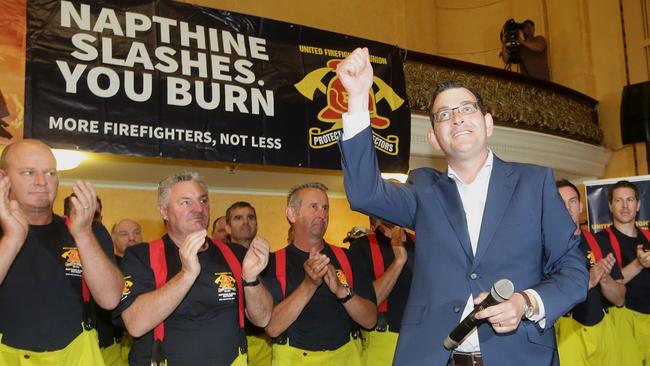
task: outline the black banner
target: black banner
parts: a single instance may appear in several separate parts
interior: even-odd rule
[[[383,171],[407,172],[410,146],[410,121],[400,49],[393,46],[292,24],[171,1],[97,1],[85,3],[75,1],[27,0],[27,46],[25,136],[40,139],[60,148],[78,148],[88,151],[287,166],[340,169],[340,158],[336,142],[341,132],[341,114],[346,108],[347,98],[334,71],[337,63],[357,46],[368,46],[376,77],[370,102],[374,139]]]

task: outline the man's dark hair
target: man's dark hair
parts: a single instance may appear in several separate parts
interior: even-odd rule
[[[558,189],[564,187],[571,187],[576,193],[578,197],[579,200],[581,196],[579,191],[577,187],[572,183],[566,179],[556,180],[556,185]]]
[[[429,114],[430,120],[433,126],[435,117],[434,114],[433,107],[435,100],[439,94],[447,90],[452,89],[464,88],[471,92],[475,96],[478,108],[484,114],[486,113],[484,108],[483,99],[479,92],[470,87],[469,87],[462,82],[457,80],[445,80],[438,84],[434,90],[431,97],[430,101]]]
[[[64,198],[64,216],[69,217],[70,217],[70,214],[72,207],[71,199],[74,195],[74,193]]]
[[[70,217],[71,210],[73,206],[71,200],[71,198],[76,196],[75,193],[71,193],[71,194],[64,198],[64,216],[69,217]],[[101,222],[100,217],[101,219],[102,204],[101,200],[98,195],[96,197],[98,205],[99,211],[95,211],[93,221],[97,222]]]
[[[69,217],[73,204],[72,206],[71,198],[77,196],[73,193],[71,193],[71,194],[64,198],[64,216],[65,216]],[[102,209],[102,204],[101,200],[98,195],[96,198],[97,199],[98,207],[101,212]]]
[[[221,216],[217,218],[213,221],[212,227],[212,231],[214,231],[215,228],[217,223],[220,219],[225,219],[225,216]]]
[[[255,209],[249,202],[243,201],[239,201],[234,203],[226,210],[225,220],[226,218],[226,223],[229,225],[231,221],[231,211],[237,208],[245,208],[247,207],[252,209],[256,216],[256,212]]]
[[[527,19],[523,21],[522,24],[523,25],[529,24],[533,26],[534,27],[535,27],[535,23],[531,20],[529,19]]]
[[[621,188],[629,188],[633,190],[637,201],[639,200],[638,189],[636,185],[626,180],[621,180],[617,182],[611,187],[611,188],[608,195],[608,199],[609,203],[612,203],[613,199],[613,193],[616,189]]]

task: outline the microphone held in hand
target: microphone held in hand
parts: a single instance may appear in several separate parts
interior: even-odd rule
[[[486,308],[510,299],[514,292],[514,285],[509,279],[501,279],[494,283],[490,292],[488,295],[480,304],[476,305],[472,312],[467,315],[449,334],[443,342],[444,346],[447,350],[452,350],[459,346],[475,327],[480,324],[484,320],[475,318],[476,313]]]

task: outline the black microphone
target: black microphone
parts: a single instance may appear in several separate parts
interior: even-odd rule
[[[497,304],[507,300],[513,295],[514,289],[513,283],[507,279],[501,279],[494,283],[490,292],[488,295],[480,304],[476,305],[472,312],[467,315],[449,334],[443,342],[444,346],[447,350],[452,350],[459,346],[475,327],[484,321],[484,319],[476,319],[474,314],[486,308]]]

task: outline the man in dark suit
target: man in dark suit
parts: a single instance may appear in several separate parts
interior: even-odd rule
[[[480,96],[458,82],[443,83],[434,92],[431,111],[432,127],[428,137],[433,147],[444,151],[449,167],[445,172],[424,168],[412,171],[408,184],[395,184],[381,180],[373,145],[368,113],[368,92],[372,84],[373,73],[367,49],[357,49],[337,67],[337,73],[348,94],[348,113],[344,115],[341,148],[346,191],[352,208],[414,230],[418,233],[412,286],[403,319],[394,365],[558,365],[553,322],[586,297],[588,275],[578,245],[578,237],[574,235],[575,225],[567,213],[557,192],[551,170],[526,164],[507,163],[497,158],[487,147],[487,138],[494,131],[491,114],[484,112]],[[478,327],[451,353],[443,348],[443,341],[451,329],[483,299],[493,283],[502,278],[511,279],[516,293],[508,300],[477,313],[476,317],[487,323]]]

